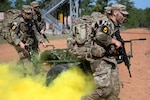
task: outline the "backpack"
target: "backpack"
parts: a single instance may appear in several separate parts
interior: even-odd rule
[[[11,44],[12,42],[13,44],[13,41],[11,37],[10,30],[12,23],[21,13],[21,11],[16,9],[8,9],[10,10],[6,11],[4,19],[2,22],[1,33],[1,34],[6,41]]]
[[[96,41],[95,37],[96,31],[99,27],[103,25],[103,20],[106,19],[107,21],[107,17],[99,12],[95,12],[90,15],[88,15],[78,18],[76,22],[74,24],[73,22],[72,32],[73,32],[71,37],[67,39],[67,43],[69,51],[70,52],[72,53],[79,58],[85,59],[88,60],[91,58],[96,57],[102,57],[104,55],[105,51],[105,49],[101,46],[96,43]]]

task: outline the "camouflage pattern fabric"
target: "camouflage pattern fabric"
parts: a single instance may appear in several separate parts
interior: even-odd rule
[[[113,64],[116,63],[115,59],[111,58],[110,57],[108,61],[107,59],[109,58],[104,58],[106,59],[95,60],[95,61],[91,63],[91,66],[90,64],[93,74],[94,80],[97,86],[97,89],[95,90],[90,94],[81,98],[81,100],[118,100],[118,96],[120,91],[120,84],[118,75],[118,71],[117,64]]]
[[[20,68],[17,68],[21,71],[19,73],[23,74],[25,76],[29,75],[30,76],[36,75],[39,74],[40,70],[41,72],[41,68],[38,67],[41,67],[37,65],[38,63],[37,62],[35,63],[32,62],[28,59],[20,59],[19,63],[17,64],[21,66]]]
[[[113,55],[109,53],[111,57],[107,57],[107,56],[102,57],[99,61],[97,60],[93,61],[91,65],[91,69],[93,70],[93,75],[96,85],[97,83],[98,88],[89,95],[85,96],[83,100],[102,100],[100,99],[109,100],[117,100],[120,90],[120,84],[119,77],[118,73],[117,64],[115,57],[111,56]],[[114,33],[115,28],[112,22],[110,20],[103,28],[96,32],[96,38],[97,44],[101,45],[102,44],[107,47],[112,45],[110,45],[111,38],[116,38],[112,36],[113,31]],[[107,51],[115,53],[117,51],[109,47],[110,50],[107,50]],[[106,31],[105,29],[106,27]]]
[[[46,30],[46,23],[41,14],[40,13],[38,14],[33,14],[33,19],[41,31],[42,29]]]
[[[7,40],[7,42],[11,44],[16,50],[19,56],[20,60],[19,62],[23,62],[24,63],[23,66],[26,62],[26,61],[31,63],[31,69],[33,69],[36,71],[29,71],[29,74],[31,72],[39,72],[37,68],[32,68],[36,66],[37,66],[35,62],[33,66],[30,51],[26,50],[27,49],[22,49],[19,44],[21,42],[23,42],[25,45],[30,46],[33,52],[34,58],[37,62],[38,54],[38,43],[42,42],[44,40],[42,36],[39,34],[38,34],[35,26],[33,22],[32,24],[32,20],[25,20],[23,17],[21,10],[14,9],[10,9],[6,12],[5,17],[5,18],[2,22],[1,34],[3,37],[3,38]],[[31,7],[28,5],[23,5],[22,7],[22,11],[24,11],[26,13],[31,14],[32,12]],[[26,70],[28,69],[26,68],[25,68]],[[28,72],[28,71],[26,72],[27,74]],[[24,67],[26,67],[25,65]]]
[[[37,64],[36,60],[35,58],[39,58],[37,57],[38,55],[38,43],[42,41],[43,39],[41,35],[36,33],[37,30],[36,30],[34,25],[31,20],[24,20],[23,16],[19,16],[14,20],[12,22],[10,28],[10,32],[13,43],[12,44],[18,53],[18,54],[20,58],[20,62],[21,62],[23,66],[26,71],[26,73],[30,73],[30,75],[34,75],[32,74],[37,73],[39,72],[39,70],[36,64]],[[26,45],[30,47],[30,51],[26,50],[27,49],[22,49],[19,44],[21,42],[22,42]],[[30,66],[25,65],[27,62],[29,65]],[[33,61],[33,59],[32,55],[34,55],[34,59]],[[34,62],[35,59],[36,61],[35,61],[36,63],[32,63]],[[26,9],[24,10],[28,11],[28,9]],[[32,54],[31,56],[31,52],[32,50]]]
[[[34,23],[35,23],[37,28],[38,28],[38,31],[44,30],[45,32],[46,28],[46,23],[39,10],[40,6],[39,2],[35,1],[33,1],[29,4],[32,6],[32,10]]]
[[[12,42],[13,44],[13,41],[11,37],[10,30],[9,32],[12,21],[16,19],[21,13],[21,11],[16,9],[9,9],[9,10],[5,12],[5,16],[3,21],[2,22],[2,27],[1,34],[6,41],[11,44]]]
[[[99,22],[101,21],[99,20],[103,20],[106,19],[107,21],[107,17],[102,14],[98,12],[96,12],[92,13],[89,17],[89,15],[84,16],[78,19],[73,25],[73,33],[72,37],[67,39],[67,43],[68,45],[69,51],[78,57],[81,58],[85,59],[90,60],[89,58],[91,58],[95,57],[99,58],[103,57],[105,52],[106,52],[104,48],[96,43],[96,40],[97,42],[95,35],[96,37],[96,30],[98,30],[100,26],[104,24]]]
[[[14,34],[13,36],[14,44],[15,42],[14,46],[16,49],[20,57],[20,60],[24,62],[25,64],[26,62],[24,61],[28,61],[27,60],[31,63],[34,63],[31,61],[31,57],[34,53],[37,55],[38,55],[38,44],[40,40],[41,42],[42,38],[42,37],[40,38],[38,38],[38,36],[40,37],[40,34],[36,34],[34,31],[35,28],[32,26],[31,25],[29,29],[29,26],[27,24],[29,23],[25,23],[25,22],[22,18],[18,18],[17,20],[18,26],[19,24],[18,28],[21,30],[16,31],[18,32],[12,30],[12,34]],[[30,54],[29,52],[31,52],[24,49],[21,49],[20,46],[18,46],[19,41],[23,41],[22,42],[30,47],[31,47],[33,53],[31,56]],[[32,67],[36,67],[33,65],[31,67],[30,65],[31,69],[34,69],[34,71],[29,71],[29,73],[32,72],[34,73],[36,69]],[[23,66],[26,67],[26,65]],[[26,70],[28,70],[27,67]]]
[[[117,100],[119,94],[120,88],[119,80],[118,75],[117,63],[115,57],[111,54],[109,53],[117,53],[115,47],[114,49],[112,45],[111,47],[111,41],[113,37],[113,34],[115,30],[115,27],[112,21],[110,20],[104,15],[98,12],[95,12],[90,15],[91,16],[86,16],[80,19],[81,18],[78,19],[73,27],[73,36],[70,38],[68,38],[68,47],[70,51],[71,52],[78,57],[81,58],[85,59],[90,61],[90,66],[93,73],[94,80],[96,85],[97,85],[97,89],[95,90],[90,94],[81,98],[83,100]]]

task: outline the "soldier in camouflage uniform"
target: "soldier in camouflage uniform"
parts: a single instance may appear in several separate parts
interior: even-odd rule
[[[13,20],[18,17],[21,13],[21,11],[17,9],[10,9],[6,11],[5,14],[3,22],[2,20],[2,25],[1,34],[4,39],[10,44],[13,42],[11,38],[10,31],[9,33],[10,27],[10,26]]]
[[[43,18],[39,10],[40,5],[39,4],[37,1],[34,1],[29,4],[32,6],[33,20],[34,24],[35,22],[36,27],[40,34],[44,34],[44,33],[46,29],[46,23]]]
[[[35,68],[38,66],[32,65],[31,60],[33,60],[31,56],[31,50],[34,56],[35,55],[38,53],[38,43],[43,43],[41,44],[46,45],[43,40],[43,39],[40,34],[38,34],[34,24],[32,21],[32,13],[31,6],[27,5],[23,5],[22,8],[21,15],[16,18],[15,19],[12,23],[10,27],[11,27],[10,30],[11,37],[13,41],[12,45],[14,46],[18,53],[20,58],[20,63],[24,64],[23,65],[23,70],[25,70],[25,74],[34,75],[35,73],[39,73],[37,71],[38,68]]]
[[[105,10],[106,11],[105,13],[107,16],[107,18],[102,21],[98,22],[100,23],[101,22],[103,23],[103,27],[101,27],[98,29],[97,29],[95,37],[98,45],[102,46],[105,48],[106,52],[104,56],[100,58],[96,57],[94,58],[93,56],[93,62],[92,60],[90,64],[92,70],[95,83],[97,86],[97,88],[90,94],[81,98],[81,100],[118,100],[118,97],[120,90],[119,78],[117,64],[116,57],[118,52],[117,51],[118,49],[122,47],[122,46],[121,42],[117,40],[114,34],[115,32],[119,32],[120,25],[124,22],[128,13],[126,10],[126,6],[119,4],[115,4],[110,7],[106,7]],[[99,53],[98,51],[97,54]]]

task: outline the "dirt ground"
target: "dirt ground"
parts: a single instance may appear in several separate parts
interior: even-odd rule
[[[121,100],[149,100],[150,94],[150,31],[144,28],[140,28],[142,29],[131,29],[125,30],[121,32],[123,39],[126,40],[141,38],[145,38],[148,40],[144,41],[134,41],[132,42],[133,52],[133,56],[130,60],[131,62],[131,66],[130,71],[131,69],[132,78],[129,77],[128,71],[123,62],[121,65],[120,63],[119,68],[120,78],[122,86],[121,89],[120,96],[119,96]],[[19,59],[17,54],[15,50],[11,45],[7,44],[1,44],[0,47],[0,63],[5,62],[7,62],[15,60],[15,61]],[[58,40],[53,40],[49,43],[55,45],[56,48],[66,48],[66,41],[65,39],[62,39]],[[53,47],[43,48],[40,44],[40,49],[42,53],[42,51],[51,49]],[[129,44],[126,44],[126,49],[128,53],[130,51]]]

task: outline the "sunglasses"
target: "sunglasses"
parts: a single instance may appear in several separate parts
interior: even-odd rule
[[[33,13],[26,13],[27,15],[31,15]]]
[[[41,7],[38,6],[33,8],[38,9]]]
[[[124,14],[120,12],[123,16],[124,17],[128,17],[128,15],[126,14]]]

